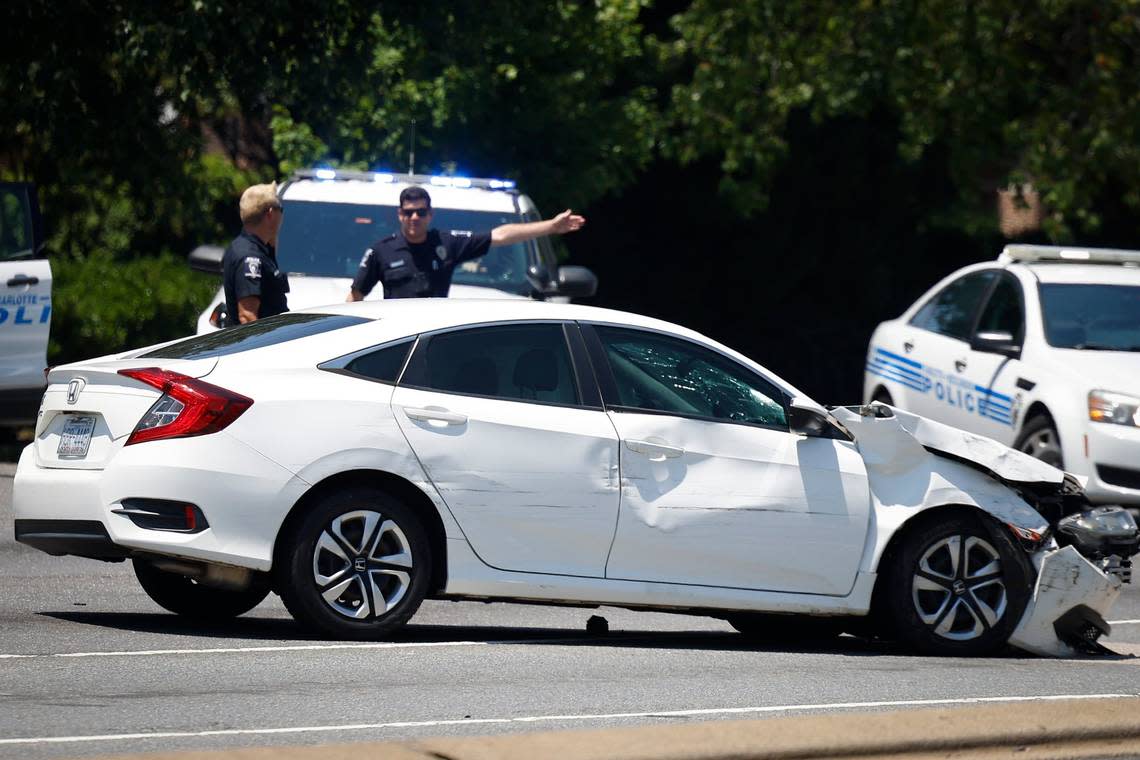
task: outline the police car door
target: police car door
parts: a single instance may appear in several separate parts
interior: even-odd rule
[[[984,435],[1011,446],[1015,437],[1016,398],[1020,364],[1020,350],[1024,340],[1025,324],[1024,300],[1020,283],[1007,271],[997,276],[974,328],[968,352],[954,363],[962,363],[961,375],[972,387],[967,388],[961,403],[947,408],[949,424]]]
[[[977,361],[972,368],[970,344],[979,310],[1000,270],[986,269],[967,273],[950,282],[924,304],[910,321],[906,344],[907,356],[923,379],[923,389],[912,395],[907,410],[946,423],[976,431],[976,424],[970,424],[977,415],[979,394],[978,372],[984,370]]]
[[[34,186],[24,183],[0,183],[0,423],[32,422],[45,385],[44,373],[51,312],[51,269],[44,253],[41,227]]]

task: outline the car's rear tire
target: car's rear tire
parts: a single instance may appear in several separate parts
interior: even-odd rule
[[[882,579],[887,612],[899,641],[922,653],[955,656],[977,656],[991,654],[1003,647],[1019,622],[1032,593],[1033,571],[1025,554],[1001,527],[981,516],[964,512],[920,526],[908,534]]]
[[[735,613],[726,617],[727,621],[740,633],[749,640],[760,643],[783,644],[802,643],[813,644],[822,643],[835,639],[844,632],[844,618],[800,615],[787,615],[760,613]]]
[[[1037,458],[1060,469],[1064,467],[1063,455],[1058,433],[1054,422],[1048,415],[1040,414],[1028,420],[1014,443],[1014,448]]]
[[[354,487],[328,494],[317,501],[284,539],[285,543],[277,568],[277,588],[288,611],[303,625],[334,637],[353,639],[378,639],[400,627],[417,611],[428,589],[432,570],[432,549],[425,526],[416,511],[381,489]]]
[[[265,579],[257,578],[248,588],[241,590],[225,589],[202,584],[187,576],[161,569],[145,559],[134,559],[133,564],[136,576],[147,595],[160,606],[169,611],[190,618],[203,621],[219,621],[234,618],[254,608],[269,594],[270,588]]]

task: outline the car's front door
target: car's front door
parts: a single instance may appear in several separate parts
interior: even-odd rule
[[[504,570],[602,577],[618,513],[618,452],[615,432],[605,412],[583,353],[573,362],[568,337],[578,343],[575,326],[550,321],[482,326],[422,336],[392,398],[393,412],[417,457],[479,557],[489,565]]]
[[[44,254],[34,189],[25,183],[0,183],[0,423],[27,422],[34,420],[37,404],[45,386],[44,372],[50,324],[52,275],[50,265]]]
[[[597,366],[608,368],[601,379],[607,407],[621,442],[621,504],[616,533],[606,572],[607,578],[834,595],[847,595],[855,579],[868,531],[870,500],[864,464],[852,443],[789,433],[784,393],[763,377],[730,357],[692,341],[655,332],[602,325],[584,327]]]

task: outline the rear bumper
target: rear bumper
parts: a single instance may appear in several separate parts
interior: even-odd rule
[[[122,561],[130,555],[129,551],[115,544],[102,523],[94,520],[40,520],[16,519],[15,524],[15,537],[17,541],[55,556],[70,555],[107,561]]]
[[[146,443],[121,449],[107,469],[69,469],[37,466],[33,445],[23,449],[13,483],[13,512],[19,541],[52,554],[70,554],[101,559],[120,558],[146,553],[234,565],[262,571],[271,569],[274,540],[285,515],[307,487],[303,481],[230,436],[220,433],[208,436]],[[125,501],[138,498],[182,501],[198,506],[210,527],[194,533],[147,529],[122,513]]]

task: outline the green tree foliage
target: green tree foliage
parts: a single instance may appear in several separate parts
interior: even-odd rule
[[[1123,187],[1123,203],[1140,210],[1140,4],[1133,0],[1051,0],[1035,3],[1011,3],[1000,0],[824,0],[816,2],[696,0],[673,20],[677,37],[664,48],[671,60],[685,62],[691,74],[673,90],[670,153],[685,162],[701,156],[717,156],[724,172],[724,186],[746,211],[764,207],[772,190],[769,183],[786,150],[788,115],[805,108],[816,120],[866,114],[876,107],[887,107],[901,125],[899,152],[913,161],[937,145],[947,150],[961,202],[941,215],[943,223],[972,232],[993,226],[994,190],[1029,180],[1039,189],[1050,212],[1046,230],[1055,240],[1098,228],[1097,202],[1106,191]]]

